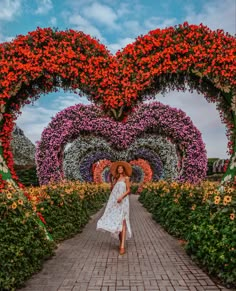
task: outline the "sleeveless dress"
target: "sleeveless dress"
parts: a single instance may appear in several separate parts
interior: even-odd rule
[[[103,215],[98,221],[96,230],[100,230],[103,232],[107,231],[110,232],[112,237],[119,240],[119,234],[122,230],[123,224],[123,219],[127,220],[126,221],[126,240],[131,238],[132,234],[130,225],[129,214],[129,195],[122,199],[120,203],[117,202],[118,197],[120,197],[126,190],[126,184],[124,180],[119,180],[114,186],[110,195]]]

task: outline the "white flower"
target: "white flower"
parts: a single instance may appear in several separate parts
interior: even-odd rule
[[[2,169],[4,173],[7,173],[8,172],[8,168],[7,167],[3,165]]]
[[[230,174],[226,176],[225,176],[223,180],[225,182],[227,182],[231,180],[232,179],[232,175]]]
[[[236,167],[236,157],[234,156],[231,161],[230,166],[230,168],[231,170]]]

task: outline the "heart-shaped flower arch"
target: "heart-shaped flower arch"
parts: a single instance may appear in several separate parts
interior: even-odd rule
[[[36,151],[36,160],[39,179],[41,184],[47,183],[51,180],[59,180],[64,178],[62,163],[62,154],[64,146],[75,139],[82,134],[89,135],[91,134],[100,136],[107,140],[113,148],[120,150],[128,149],[133,142],[144,133],[149,133],[167,136],[176,144],[181,148],[183,157],[183,165],[180,176],[177,178],[181,181],[187,181],[195,183],[205,177],[207,162],[205,147],[202,140],[200,131],[193,125],[191,120],[184,112],[158,102],[148,104],[142,104],[130,115],[125,123],[118,122],[108,117],[103,117],[103,112],[95,106],[87,106],[80,104],[66,108],[57,114],[43,131],[41,141],[38,143]]]
[[[102,105],[104,110],[112,113],[118,119],[123,118],[136,103],[168,89],[177,88],[185,90],[187,83],[191,90],[195,89],[202,93],[210,102],[217,102],[223,122],[225,122],[228,129],[230,154],[234,153],[236,149],[235,138],[235,123],[236,95],[235,91],[236,79],[236,64],[235,55],[236,41],[234,37],[226,34],[221,30],[213,31],[202,25],[197,26],[184,23],[183,25],[150,31],[147,35],[139,37],[134,43],[127,46],[122,52],[118,51],[116,56],[112,56],[103,45],[84,33],[71,30],[65,31],[56,31],[49,28],[41,29],[31,32],[24,36],[18,36],[13,42],[0,44],[0,120],[0,139],[1,143],[0,154],[4,159],[0,188],[4,186],[4,180],[11,178],[17,178],[13,169],[13,159],[10,147],[10,139],[13,126],[13,120],[23,104],[28,103],[37,98],[43,93],[51,92],[59,87],[68,90],[78,89],[87,95],[90,100]],[[226,175],[231,178],[235,175],[236,170],[235,161],[235,154],[229,165]]]
[[[82,136],[75,140],[64,152],[63,167],[63,171],[66,178],[74,180],[83,180],[80,171],[80,164],[85,156],[93,154],[95,152],[107,152],[107,158],[112,160],[110,161],[123,160],[128,161],[139,158],[147,160],[151,165],[153,173],[153,180],[156,181],[160,179],[163,175],[167,179],[173,179],[177,177],[177,156],[175,146],[165,138],[148,135],[142,135],[142,138],[137,138],[131,146],[123,151],[118,151],[114,149],[101,137],[89,136]],[[112,155],[112,159],[108,156],[108,155]]]

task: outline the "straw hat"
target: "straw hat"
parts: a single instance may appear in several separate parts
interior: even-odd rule
[[[123,166],[128,176],[131,176],[132,174],[132,169],[131,165],[127,162],[123,161],[115,161],[117,162],[113,162],[110,167],[110,171],[113,176],[115,177],[117,175],[117,171],[116,173],[118,167],[121,166]]]

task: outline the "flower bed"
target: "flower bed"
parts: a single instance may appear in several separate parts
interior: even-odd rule
[[[81,231],[84,226],[88,221],[90,216],[98,210],[106,200],[110,189],[109,184],[103,184],[83,183],[76,181],[62,181],[59,183],[52,183],[46,186],[34,188],[28,188],[28,193],[33,205],[33,210],[41,212],[46,221],[46,225],[54,240],[62,240],[72,236]]]
[[[175,182],[169,183],[163,181],[155,183],[149,183],[144,185],[139,200],[152,214],[154,219],[159,223],[171,234],[186,241],[185,247],[189,255],[211,274],[221,279],[224,283],[232,286],[236,286],[236,206],[236,189],[226,186],[223,193],[219,192],[217,183],[213,183],[205,182],[198,186],[194,186],[188,183],[183,184]]]
[[[41,268],[43,261],[53,255],[53,251],[56,246],[55,242],[72,236],[81,231],[85,224],[88,222],[90,215],[97,211],[105,201],[110,190],[107,184],[96,185],[83,183],[62,182],[59,184],[52,184],[41,187],[25,189],[25,195],[19,190],[17,190],[10,186],[0,194],[0,290],[15,290],[15,288],[21,286],[30,276]],[[45,231],[45,227],[54,239],[54,241],[48,239]]]

